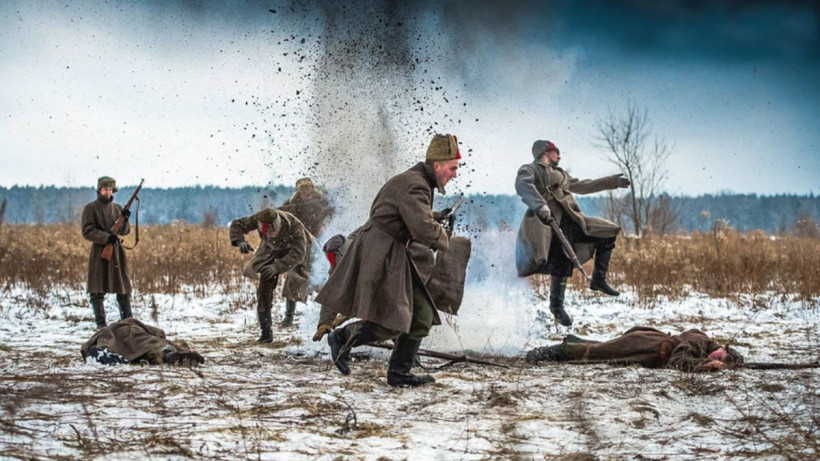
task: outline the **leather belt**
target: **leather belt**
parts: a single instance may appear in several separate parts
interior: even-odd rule
[[[661,342],[660,351],[660,355],[661,363],[664,367],[668,362],[670,357],[669,357],[667,349],[668,349],[669,343],[672,334],[667,334],[667,338]]]
[[[393,231],[386,226],[380,223],[378,223],[369,218],[368,223],[379,230],[390,236],[399,243],[403,246],[407,245],[410,239],[406,238],[403,238]]]

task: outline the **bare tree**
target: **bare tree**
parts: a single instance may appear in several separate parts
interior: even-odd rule
[[[623,199],[623,207],[613,203],[609,211],[621,210],[632,223],[636,234],[640,236],[646,226],[656,219],[654,216],[659,209],[657,200],[668,173],[666,164],[672,149],[664,140],[657,137],[650,138],[652,126],[646,110],[629,103],[625,115],[617,115],[611,112],[606,118],[599,119],[596,126],[598,133],[597,139],[608,152],[607,159],[617,166],[631,182],[628,193]],[[668,223],[670,209],[667,205],[663,211],[667,215],[662,221]]]
[[[2,225],[4,218],[5,213],[7,206],[7,200],[5,197],[2,202],[1,204],[0,202],[0,225]]]

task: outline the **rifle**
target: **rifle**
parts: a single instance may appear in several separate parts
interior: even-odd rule
[[[424,349],[418,349],[418,355],[448,360],[449,362],[437,368],[438,370],[454,364],[462,362],[506,368],[510,368],[509,366],[479,359],[471,357],[465,354],[460,355],[447,353]],[[386,343],[373,343],[368,346],[390,350],[394,349],[394,346]]]
[[[562,245],[565,255],[572,261],[574,265],[583,275],[587,281],[591,281],[590,276],[585,271],[580,263],[578,258],[572,247],[553,216],[550,217],[546,224],[547,224],[551,227],[553,232],[558,238]]]
[[[783,369],[794,370],[799,369],[820,368],[820,362],[802,363],[790,363],[768,362],[748,362],[743,364],[740,368],[744,368],[758,370],[766,370]]]
[[[449,230],[448,235],[452,232],[452,229],[448,229],[450,225],[450,220],[456,211],[461,205],[463,201],[464,195],[462,192],[448,213],[441,215],[438,221],[441,225],[445,227],[446,230]]]
[[[109,262],[113,254],[114,245],[108,242],[101,253],[101,258]],[[137,196],[141,189],[144,182],[142,178],[139,184],[130,198],[123,208],[127,210],[131,208],[132,202],[136,199],[138,199]],[[125,218],[121,215],[117,220],[111,229],[111,233],[118,236],[118,233],[125,222]]]

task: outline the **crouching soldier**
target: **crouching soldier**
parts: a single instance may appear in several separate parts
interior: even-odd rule
[[[371,206],[369,221],[359,228],[356,237],[316,298],[317,302],[340,314],[361,319],[337,329],[328,335],[331,357],[340,372],[348,376],[351,348],[395,337],[395,346],[388,363],[387,384],[398,387],[417,386],[435,381],[430,375],[415,375],[410,372],[422,339],[427,336],[433,324],[440,324],[435,303],[426,286],[435,263],[434,250],[447,251],[450,244],[448,233],[435,219],[432,209],[434,189],[443,194],[445,185],[457,175],[460,156],[455,135],[435,135],[428,149],[426,160],[388,180],[378,193]]]
[[[307,254],[304,263],[288,273],[283,286],[283,295],[286,300],[286,309],[284,318],[281,326],[291,326],[297,301],[302,303],[306,302],[309,287],[311,263],[311,250],[313,241],[320,236],[326,223],[331,217],[334,211],[325,197],[322,191],[318,189],[310,178],[302,178],[297,181],[294,194],[280,206],[278,210],[290,213],[300,220],[305,227],[309,237]]]
[[[274,293],[280,275],[296,269],[303,264],[306,256],[308,236],[302,223],[290,213],[268,208],[255,214],[232,221],[230,228],[230,236],[231,244],[238,247],[241,253],[246,254],[255,251],[245,239],[244,235],[256,229],[261,239],[260,247],[246,266],[244,271],[245,275],[259,281],[257,292],[257,312],[261,333],[257,343],[272,343],[272,309]]]
[[[639,365],[649,368],[661,368],[666,367],[688,372],[715,371],[730,367],[743,365],[743,357],[731,347],[719,345],[702,332],[696,329],[689,330],[677,335],[672,335],[650,327],[637,326],[632,328],[619,337],[605,342],[589,341],[573,335],[567,335],[562,343],[550,346],[533,349],[527,353],[526,362],[535,363],[542,361],[564,361],[587,364],[606,363],[616,365]]]
[[[92,243],[90,251],[87,284],[87,288],[97,327],[101,328],[106,326],[106,315],[104,303],[106,293],[116,293],[121,319],[126,319],[132,316],[131,301],[131,282],[128,275],[128,267],[125,251],[118,236],[110,231],[121,215],[126,219],[119,230],[118,235],[126,235],[131,231],[127,220],[131,212],[113,201],[113,194],[118,191],[116,182],[112,177],[103,176],[98,179],[96,200],[87,204],[83,209],[81,227],[83,237]],[[104,248],[109,243],[115,246],[110,260],[106,260],[101,257]]]
[[[204,358],[197,352],[189,347],[184,341],[172,342],[167,339],[165,333],[162,329],[147,325],[134,318],[129,318],[111,324],[97,331],[81,348],[81,353],[84,360],[91,358],[103,364],[122,364],[146,362],[152,364],[167,364],[192,366],[204,363]]]

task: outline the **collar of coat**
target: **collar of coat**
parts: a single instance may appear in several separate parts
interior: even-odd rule
[[[423,172],[425,177],[430,185],[432,189],[437,189],[440,194],[444,195],[446,192],[443,187],[438,187],[433,164],[426,162],[418,162],[422,167]]]
[[[540,158],[533,161],[534,164],[543,166],[544,167],[551,167],[558,170],[563,171],[563,169],[556,165],[552,165],[552,164],[548,162],[543,162]]]

